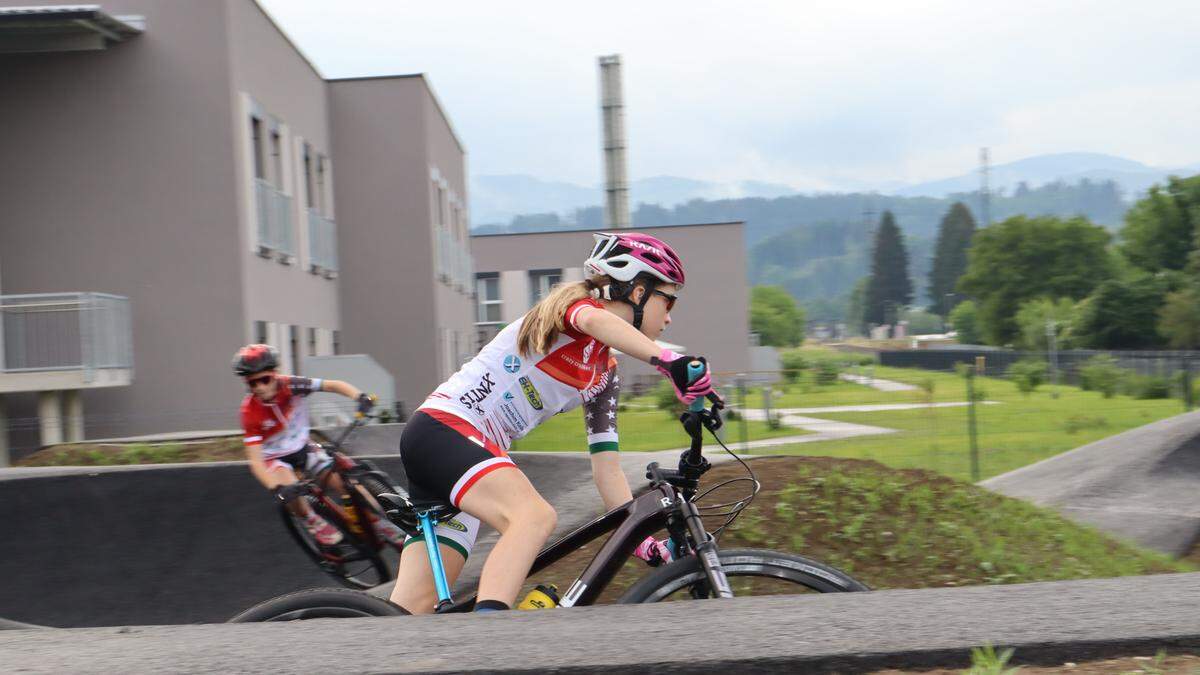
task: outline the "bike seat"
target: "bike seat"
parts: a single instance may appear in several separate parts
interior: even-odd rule
[[[414,499],[411,501],[413,510],[418,513],[427,512],[432,519],[438,522],[448,520],[452,518],[461,511],[439,499]]]

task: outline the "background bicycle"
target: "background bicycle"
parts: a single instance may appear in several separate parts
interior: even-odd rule
[[[398,489],[388,475],[370,461],[351,457],[342,452],[341,448],[346,439],[369,418],[356,419],[335,441],[321,444],[333,461],[314,476],[307,476],[286,490],[287,496],[305,500],[311,508],[341,532],[342,538],[338,544],[327,546],[320,544],[298,516],[282,501],[278,512],[289,532],[306,555],[324,571],[348,587],[358,589],[371,588],[392,579],[402,542],[394,536],[394,528],[383,529],[380,524],[383,514],[372,494],[391,493]],[[346,490],[344,494],[330,486],[330,477],[335,474],[339,477]]]

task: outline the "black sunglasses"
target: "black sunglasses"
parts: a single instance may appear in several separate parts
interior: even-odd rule
[[[669,313],[672,310],[678,299],[677,295],[670,294],[655,288],[652,292],[665,298],[667,304],[666,308]]]
[[[252,388],[258,385],[267,385],[276,377],[273,375],[265,375],[257,377],[246,378],[247,387]]]

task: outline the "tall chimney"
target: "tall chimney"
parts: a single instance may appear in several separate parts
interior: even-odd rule
[[[621,65],[619,55],[599,56],[603,145],[605,168],[605,220],[608,228],[617,229],[630,227],[623,101],[621,78]]]

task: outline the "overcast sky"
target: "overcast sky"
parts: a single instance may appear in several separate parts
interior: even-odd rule
[[[1019,1],[1010,3],[910,1],[867,2],[537,1],[436,3],[369,0],[259,0],[327,78],[425,72],[467,148],[472,174],[524,174],[591,185],[601,181],[597,55],[619,53],[623,58],[631,179],[665,174],[717,181],[763,180],[809,190],[845,186],[855,181],[922,181],[972,170],[980,146],[990,146],[995,164],[1051,152],[1086,151],[1116,154],[1160,167],[1200,163],[1200,5],[1194,0]]]

